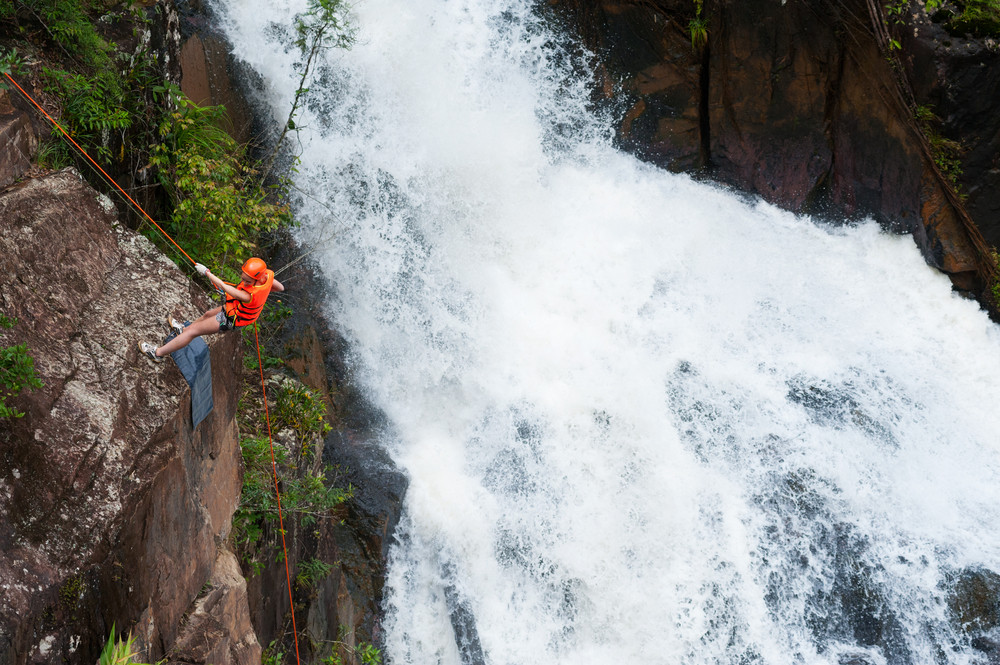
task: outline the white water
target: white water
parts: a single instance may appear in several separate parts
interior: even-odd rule
[[[610,147],[606,121],[589,114],[584,81],[532,11],[516,0],[358,0],[353,14],[360,41],[350,52],[330,52],[301,125],[302,165],[301,234],[334,284],[330,316],[352,345],[355,374],[392,425],[384,444],[411,480],[387,582],[385,652],[387,663],[455,664],[477,658],[475,646],[460,653],[455,636],[476,634],[484,660],[495,665],[645,663],[836,663],[858,657],[869,663],[973,663],[974,650],[948,625],[946,578],[969,566],[1000,570],[998,475],[1000,334],[976,305],[952,295],[948,280],[925,266],[911,238],[883,236],[873,224],[833,229],[642,164]],[[261,0],[233,0],[222,12],[238,56],[262,74],[278,123],[285,117],[297,80],[278,25],[289,25],[302,0],[282,8]]]

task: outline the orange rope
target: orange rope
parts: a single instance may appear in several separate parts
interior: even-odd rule
[[[280,494],[278,490],[278,479],[274,454],[272,437],[267,402],[262,360],[259,343],[259,336],[256,321],[254,321],[254,329],[263,398],[265,409],[265,415],[268,431],[273,478],[277,500],[279,521],[279,529],[281,536],[284,555],[284,559],[291,611],[291,615],[297,662],[299,662],[299,650],[297,636],[297,629],[295,619],[287,551],[285,543],[285,533],[283,522]]]
[[[138,203],[133,200],[117,182],[108,175],[70,135],[58,122],[54,119],[13,79],[9,73],[4,73],[10,81],[35,107],[39,109],[52,124],[60,130],[63,134],[91,164],[99,170],[105,177],[112,184],[179,250],[192,264],[196,263],[153,219]]]
[[[291,583],[281,505],[277,472],[273,448],[273,438],[271,432],[261,356],[256,322],[254,322],[254,329],[261,380],[261,385],[264,396],[265,415],[268,431],[273,476],[278,508],[279,522],[279,528],[281,535],[289,597],[296,654],[296,662],[301,663],[300,659]],[[94,166],[183,254],[192,264],[196,263],[152,218],[147,212],[124,191],[89,155],[86,151],[75,142],[66,130],[62,127],[11,77],[9,73],[4,73],[10,82],[50,120],[90,163]]]

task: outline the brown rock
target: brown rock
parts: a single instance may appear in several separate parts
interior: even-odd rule
[[[208,34],[202,35],[194,34],[184,41],[180,49],[181,89],[188,98],[200,105],[221,105],[226,108],[228,121],[224,127],[238,142],[245,143],[251,139],[251,115],[246,101],[234,88],[229,75],[229,57],[228,50],[224,42],[218,38]]]
[[[187,619],[170,654],[168,662],[187,665],[201,664],[224,665],[250,665],[260,663],[262,649],[251,624],[247,599],[247,587],[235,555],[226,550],[219,550],[209,584],[187,613]]]
[[[0,436],[0,663],[94,662],[113,622],[122,633],[134,627],[145,659],[156,660],[174,643],[182,616],[211,574],[218,543],[226,537],[240,490],[239,457],[234,418],[238,387],[235,377],[240,361],[238,336],[211,337],[215,411],[192,432],[189,388],[172,362],[155,365],[137,352],[136,341],[163,339],[167,312],[192,318],[210,304],[201,292],[145,239],[116,223],[115,205],[86,186],[74,170],[68,169],[23,183],[0,194],[0,249],[5,269],[0,274],[0,311],[19,320],[13,329],[0,331],[0,344],[27,343],[44,386],[15,400],[26,417],[3,423]]]
[[[9,91],[0,91],[0,189],[6,187],[17,180],[31,168],[32,159],[38,148],[38,138],[34,133],[29,112],[15,108],[11,102]]]
[[[911,231],[929,262],[949,274],[959,289],[979,291],[992,279],[988,244],[941,176],[916,122],[902,66],[890,65],[871,28],[875,20],[883,31],[885,21],[871,17],[867,3],[857,0],[831,4],[720,0],[704,2],[702,15],[708,22],[708,45],[700,51],[693,49],[686,29],[695,7],[685,0],[558,0],[557,4],[572,12],[610,72],[624,79],[621,89],[630,102],[621,127],[622,144],[644,157],[673,170],[703,170],[714,178],[794,211],[845,217],[872,216],[889,229]],[[919,27],[904,26],[908,35],[916,29],[920,37],[905,40],[914,50],[904,54],[918,98],[941,95],[950,126],[967,128],[972,146],[967,161],[979,180],[968,185],[969,200],[978,222],[993,235],[1000,196],[990,184],[1000,180],[996,145],[1000,138],[1000,114],[992,113],[1000,83],[999,68],[984,66],[1000,58],[1000,53],[985,47],[964,50],[962,56],[944,57],[929,21]],[[960,93],[949,84],[960,78],[968,82]]]

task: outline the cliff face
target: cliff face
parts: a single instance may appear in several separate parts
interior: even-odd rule
[[[691,0],[561,0],[580,21],[613,79],[621,80],[617,95],[627,106],[620,129],[621,143],[652,161],[677,171],[696,171],[797,212],[856,217],[871,215],[891,229],[911,231],[929,262],[950,275],[958,288],[978,292],[988,283],[992,268],[987,243],[941,174],[914,117],[913,87],[898,65],[886,58],[889,30],[904,31],[886,19],[877,6],[858,0],[843,3],[707,0],[701,13],[709,26],[705,46],[693,48],[687,25],[695,11]],[[923,94],[939,85],[944,71],[923,75]],[[976,198],[989,207],[988,195]]]
[[[185,276],[142,237],[116,223],[114,205],[88,187],[72,169],[23,182],[0,194],[0,250],[5,260],[0,279],[0,311],[19,322],[0,336],[3,345],[27,342],[44,385],[14,402],[27,415],[0,428],[0,663],[93,662],[113,624],[137,634],[142,655],[154,661],[172,650],[181,655],[189,629],[182,626],[184,614],[198,615],[192,604],[199,596],[225,596],[247,616],[245,586],[226,575],[228,554],[219,552],[241,489],[235,420],[239,336],[217,336],[211,339],[215,411],[192,432],[188,386],[172,362],[155,365],[136,351],[137,339],[162,340],[168,313],[192,319],[210,304]],[[241,627],[235,610],[222,639],[240,663],[260,650],[247,625]]]

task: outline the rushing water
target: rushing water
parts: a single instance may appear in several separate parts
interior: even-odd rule
[[[911,238],[884,235],[872,224],[831,227],[651,167],[613,149],[607,120],[589,109],[585,68],[539,18],[537,6],[515,0],[358,0],[352,17],[360,38],[351,52],[329,51],[312,85],[309,108],[300,118],[299,235],[333,283],[329,315],[351,344],[355,375],[392,424],[383,444],[411,479],[387,580],[385,656],[392,664],[823,663],[971,663],[977,653],[949,618],[948,597],[961,571],[1000,570],[999,470],[1000,334],[975,304],[953,295],[946,278],[925,266]],[[238,56],[259,72],[277,123],[282,122],[297,84],[289,25],[302,3],[233,0],[221,12]]]

